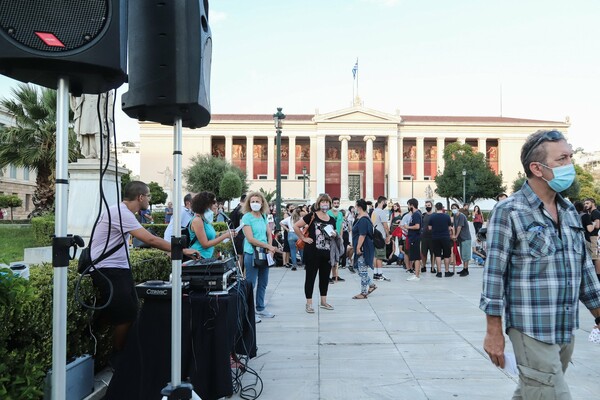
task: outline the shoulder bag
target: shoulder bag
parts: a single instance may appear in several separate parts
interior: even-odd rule
[[[296,242],[296,248],[299,250],[303,250],[305,246],[305,242],[303,241],[304,235],[304,233],[301,238],[299,238]],[[308,230],[310,226],[314,220],[315,216],[314,212],[313,215],[309,223],[306,227],[304,232],[308,232]]]

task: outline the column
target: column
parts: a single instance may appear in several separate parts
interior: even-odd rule
[[[340,136],[339,140],[341,143],[341,160],[340,193],[340,197],[342,201],[348,200],[349,196],[349,191],[348,168],[348,141],[352,138],[349,136]]]
[[[288,171],[288,180],[295,180],[296,178],[296,168],[295,157],[296,159],[295,150],[295,141],[296,137],[294,136],[288,136],[288,166],[289,164]]]
[[[445,168],[445,164],[443,156],[444,154],[445,143],[445,139],[443,138],[438,138],[437,141],[437,167],[438,171],[443,172]]]
[[[486,138],[479,138],[478,141],[478,150],[481,154],[482,152],[487,158],[486,149],[487,143]]]
[[[397,133],[394,133],[388,137],[388,197],[392,199],[397,200],[399,191],[398,190],[398,175],[399,171],[398,164],[398,140]]]
[[[424,138],[418,137],[416,140],[417,159],[416,160],[416,176],[413,178],[418,181],[424,181]]]
[[[253,153],[254,155],[253,148],[253,137],[251,136],[247,136],[246,139],[246,169],[247,177],[249,180],[253,180],[254,178],[253,166],[254,162]]]
[[[316,186],[317,193],[315,193],[313,197],[316,199],[320,194],[325,193],[325,168],[325,135],[318,135],[316,138],[316,181],[317,179]],[[313,172],[311,170],[311,175]],[[312,148],[312,142],[311,145]]]
[[[268,141],[267,145],[268,149],[268,161],[267,180],[274,180],[275,158],[275,153],[274,155],[275,149],[275,137],[273,136],[268,136]]]
[[[373,177],[373,141],[375,140],[375,136],[365,136],[363,140],[366,142],[365,167],[366,165],[365,190],[365,200],[373,200],[374,196],[373,191],[373,186],[374,182]]]
[[[225,158],[230,164],[232,161],[232,137],[231,135],[227,135],[226,137],[225,135]]]

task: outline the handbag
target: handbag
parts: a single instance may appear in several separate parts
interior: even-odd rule
[[[258,268],[263,267],[267,267],[268,265],[267,253],[265,248],[261,247],[255,247],[254,250],[254,259],[253,261],[254,267]]]
[[[296,248],[299,250],[303,250],[305,246],[305,242],[303,241],[304,235],[302,237],[297,239],[296,244]],[[306,227],[304,231],[307,232],[310,226],[314,220],[315,216],[314,212],[313,215],[309,223]]]

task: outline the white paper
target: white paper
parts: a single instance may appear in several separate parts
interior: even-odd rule
[[[230,240],[231,239],[227,238],[223,240],[222,243],[226,243],[230,241]]]
[[[334,236],[335,234],[335,230],[331,225],[327,225],[324,227],[324,231],[330,236]]]
[[[268,265],[271,266],[275,265],[275,261],[272,255],[270,254],[272,253],[267,253],[267,257]]]
[[[505,364],[504,371],[505,371],[511,375],[518,376],[519,372],[517,366],[516,358],[514,354],[509,352],[504,354]]]
[[[600,330],[596,328],[594,328],[591,332],[589,336],[589,341],[596,344],[600,344]]]

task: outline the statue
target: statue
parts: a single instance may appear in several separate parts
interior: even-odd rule
[[[427,185],[426,189],[425,190],[425,198],[428,199],[433,199],[434,193],[432,187],[431,189],[431,185]]]
[[[70,101],[72,109],[74,113],[73,123],[78,142],[80,143],[81,151],[85,159],[96,159],[100,158],[100,122],[98,116],[98,102],[100,102],[100,112],[102,123],[102,134],[104,158],[106,159],[110,153],[110,138],[113,134],[113,113],[114,95],[113,90],[99,95],[83,94],[79,97],[71,96]]]

